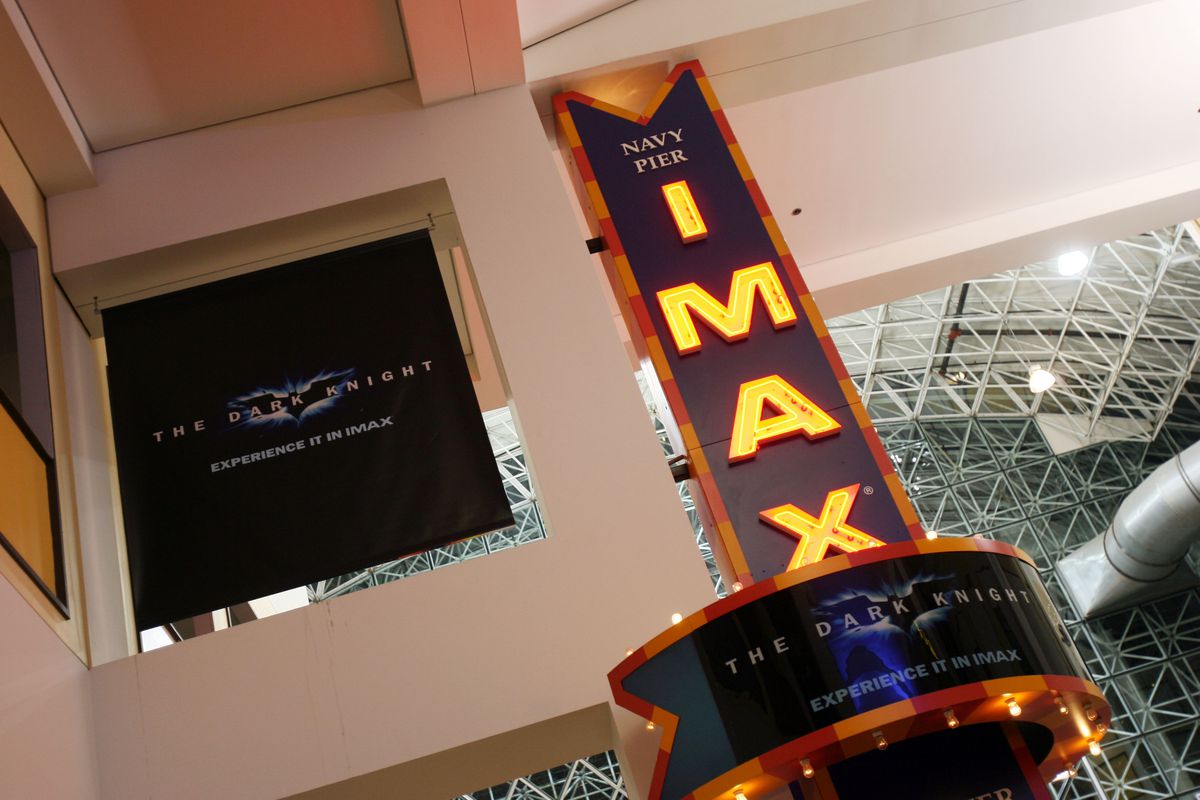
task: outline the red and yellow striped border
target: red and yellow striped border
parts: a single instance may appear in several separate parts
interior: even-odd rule
[[[748,587],[754,581],[749,566],[694,429],[686,405],[671,372],[664,350],[633,272],[566,103],[572,100],[642,125],[647,125],[684,71],[693,73],[766,229],[803,310],[839,380],[844,397],[851,408],[892,498],[912,539],[924,539],[924,531],[869,418],[819,312],[699,61],[688,61],[675,66],[641,114],[572,91],[556,95],[553,102],[558,124],[582,179],[585,205],[590,205],[608,248],[604,256],[611,275],[616,274],[618,298],[627,302],[683,438],[693,478],[699,483],[720,543],[739,582]]]
[[[1088,753],[1089,740],[1103,736],[1096,725],[1111,725],[1111,710],[1098,685],[1078,677],[1036,674],[965,684],[871,710],[799,738],[741,764],[694,790],[683,800],[734,800],[733,791],[740,789],[753,798],[803,779],[800,759],[807,759],[818,772],[812,780],[820,786],[820,800],[837,800],[826,771],[830,765],[876,748],[876,731],[892,743],[946,729],[945,710],[953,710],[961,725],[1012,722],[1007,699],[1014,698],[1022,708],[1021,721],[1041,724],[1055,736],[1052,749],[1035,771],[1045,783]],[[712,620],[770,594],[821,577],[871,563],[916,555],[953,552],[982,552],[1017,558],[1035,567],[1033,560],[1020,549],[999,541],[973,537],[904,542],[830,558],[772,577],[720,600],[688,616],[632,653],[608,674],[615,702],[663,728],[649,798],[660,797],[680,717],[626,692],[621,683],[648,660]],[[1055,699],[1066,705],[1068,713],[1062,714]],[[1084,709],[1090,707],[1096,718],[1091,721]]]

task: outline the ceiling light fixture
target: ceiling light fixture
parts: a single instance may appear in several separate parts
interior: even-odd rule
[[[1035,365],[1031,370],[1029,377],[1029,388],[1032,392],[1037,393],[1046,392],[1056,381],[1056,377],[1050,372],[1040,366]]]
[[[1076,250],[1059,255],[1057,263],[1060,275],[1067,276],[1077,275],[1083,272],[1087,267],[1090,261],[1089,256],[1082,251]]]

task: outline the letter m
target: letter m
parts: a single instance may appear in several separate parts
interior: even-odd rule
[[[701,344],[693,315],[697,316],[727,341],[736,341],[748,337],[751,326],[755,295],[761,296],[776,329],[794,324],[797,318],[775,269],[769,261],[734,271],[732,278],[728,303],[723,304],[694,282],[658,292],[657,297],[679,353],[685,355],[700,350]]]

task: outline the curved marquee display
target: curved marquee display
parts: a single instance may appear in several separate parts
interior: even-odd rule
[[[1077,762],[1109,724],[1110,711],[1098,688],[1086,679],[1086,670],[1027,555],[1003,543],[973,538],[903,543],[832,558],[761,582],[691,615],[628,657],[609,675],[617,702],[665,728],[651,795],[669,800],[729,797],[734,787],[757,794],[881,745],[959,726],[1018,720],[1040,726],[1046,734],[1030,737],[1030,749],[1045,781]]]

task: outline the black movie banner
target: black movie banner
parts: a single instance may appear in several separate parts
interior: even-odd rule
[[[667,726],[653,798],[724,797],[723,778],[770,771],[772,760],[795,765],[801,757],[822,769],[855,753],[850,741],[867,731],[865,749],[871,750],[875,728],[879,744],[931,732],[913,720],[932,713],[935,730],[1007,718],[1023,702],[1049,714],[1055,728],[1029,739],[1034,762],[1043,763],[1059,735],[1070,738],[1069,747],[1086,750],[1087,744],[1071,726],[1056,730],[1067,718],[1055,713],[1051,697],[1095,696],[1100,709],[1099,691],[1086,682],[1087,671],[1032,566],[1020,552],[994,541],[963,539],[905,543],[838,557],[748,588],[688,618],[629,657],[609,675],[618,702]]]
[[[139,628],[146,629],[372,565],[511,524],[513,520],[478,407],[431,242],[425,233],[378,242],[104,310],[110,395],[135,611]]]

